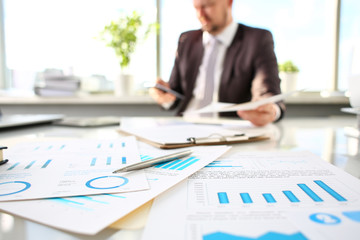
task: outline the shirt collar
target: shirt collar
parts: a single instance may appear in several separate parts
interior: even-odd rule
[[[221,33],[215,36],[212,35],[205,31],[203,33],[203,44],[204,46],[208,44],[213,37],[214,39],[214,37],[227,47],[230,46],[231,43],[236,33],[238,26],[238,24],[233,21],[221,32]]]

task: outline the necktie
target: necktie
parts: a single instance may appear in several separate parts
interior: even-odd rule
[[[204,98],[201,100],[200,104],[200,108],[204,107],[210,104],[211,104],[214,92],[214,87],[215,81],[214,83],[215,67],[218,50],[219,45],[219,41],[215,38],[214,38],[210,41],[212,41],[212,47],[207,63],[206,67],[205,76],[206,82],[205,80]]]

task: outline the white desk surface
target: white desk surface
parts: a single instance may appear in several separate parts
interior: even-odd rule
[[[71,105],[75,103],[83,105],[92,104],[92,105],[105,104],[111,104],[115,105],[122,104],[151,104],[158,105],[150,96],[145,93],[142,95],[133,95],[117,97],[111,94],[91,94],[81,93],[76,96],[66,97],[43,97],[35,95],[31,92],[14,92],[0,91],[0,104],[13,105],[40,105],[67,104]],[[286,98],[286,103],[293,104],[349,104],[349,98],[345,96],[340,96],[322,97],[319,92],[301,92]]]
[[[318,155],[323,159],[348,172],[354,176],[360,179],[360,164],[359,139],[346,136],[345,131],[346,127],[356,127],[356,118],[352,115],[343,117],[283,119],[279,124],[269,126],[273,135],[270,140],[254,143],[233,145],[232,151],[236,151],[240,150],[245,151],[294,150],[308,150]],[[78,239],[140,239],[142,234],[142,229],[138,230],[119,230],[108,228],[94,236],[85,236],[73,234],[55,229],[23,219],[19,217],[9,215],[4,213],[0,213],[0,239],[22,240],[43,239],[67,239],[71,240]],[[117,126],[104,127],[100,128],[82,128],[64,127],[48,125],[39,126],[8,130],[0,132],[0,145],[6,145],[17,139],[34,139],[47,137],[62,138],[116,138],[120,135],[115,131]]]

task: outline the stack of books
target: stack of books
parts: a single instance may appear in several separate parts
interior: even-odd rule
[[[65,75],[61,70],[53,71],[45,71],[37,75],[36,83],[34,89],[35,94],[42,96],[52,96],[56,97],[67,96],[75,96],[80,88],[80,82],[81,82],[80,78],[73,75]]]

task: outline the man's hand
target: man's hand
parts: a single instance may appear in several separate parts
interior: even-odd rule
[[[170,93],[168,93],[154,87],[153,87],[149,89],[149,93],[152,98],[159,104],[164,104],[173,102],[176,100],[176,96]],[[160,84],[168,88],[169,88],[169,84],[166,82],[159,78],[156,81],[157,84]]]
[[[237,111],[238,116],[245,120],[249,120],[250,122],[256,126],[263,126],[276,120],[277,111],[278,105],[277,107],[275,103],[270,103],[258,107],[258,108],[254,110],[242,111]]]

